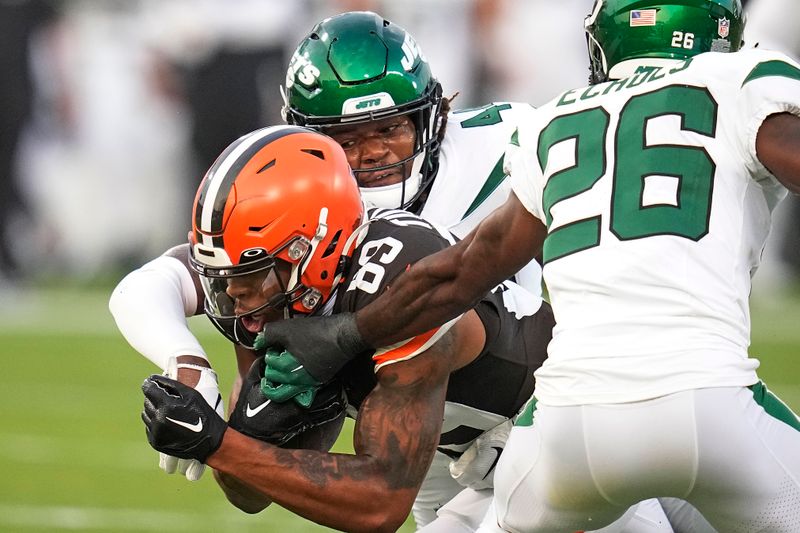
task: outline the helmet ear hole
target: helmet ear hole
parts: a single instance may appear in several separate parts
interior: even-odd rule
[[[335,250],[339,241],[342,231],[340,228],[335,234],[333,238],[327,247],[324,251],[321,257],[325,258],[331,255]]]

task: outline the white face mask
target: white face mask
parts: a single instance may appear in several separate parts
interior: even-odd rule
[[[403,189],[403,182],[384,186],[365,188],[359,188],[363,199],[372,206],[383,208],[401,208],[409,200],[414,197],[419,190],[421,182],[421,174],[417,172],[413,175],[405,180],[405,192]]]
[[[361,195],[365,202],[372,206],[381,208],[402,209],[416,196],[420,189],[422,182],[422,175],[420,171],[425,157],[425,150],[414,158],[410,176],[403,181],[405,181],[405,191],[403,182],[399,182],[395,184],[369,188],[363,187],[360,188]]]

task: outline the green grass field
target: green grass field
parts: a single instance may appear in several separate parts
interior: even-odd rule
[[[247,515],[229,504],[208,472],[196,484],[176,475],[168,476],[157,468],[158,455],[147,443],[139,414],[142,407],[141,381],[157,369],[128,346],[117,330],[106,308],[109,290],[68,290],[26,291],[0,297],[0,356],[4,370],[0,379],[0,408],[3,414],[0,431],[0,531],[149,531],[192,532],[246,531],[303,533],[330,531],[274,505],[257,515]],[[189,321],[220,372],[222,391],[228,391],[236,368],[231,345],[201,316]],[[349,436],[353,426],[349,422],[336,451],[353,451]],[[413,531],[413,522],[409,521],[402,531]]]
[[[108,290],[51,290],[0,294],[0,359],[4,365],[0,383],[0,473],[0,531],[207,531],[312,532],[329,531],[274,505],[258,515],[248,516],[229,505],[209,475],[193,484],[180,477],[164,475],[157,467],[157,455],[147,444],[139,414],[142,404],[141,381],[156,368],[135,353],[119,335],[106,309]],[[753,313],[754,340],[751,352],[762,360],[761,376],[796,412],[800,405],[800,298],[791,298],[756,307]],[[190,322],[221,372],[223,391],[229,389],[234,367],[231,346],[200,317]],[[350,438],[341,438],[336,449],[340,451],[351,450]],[[414,530],[409,520],[401,531]]]

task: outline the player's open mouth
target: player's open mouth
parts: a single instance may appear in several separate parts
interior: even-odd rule
[[[263,328],[265,321],[263,315],[259,314],[252,315],[245,315],[240,317],[241,324],[243,325],[246,330],[252,333],[259,333]]]

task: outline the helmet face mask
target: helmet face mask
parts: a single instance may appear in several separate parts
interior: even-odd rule
[[[217,160],[206,175],[198,190],[194,206],[190,263],[200,277],[205,296],[205,312],[228,337],[247,346],[267,321],[315,313],[333,295],[352,251],[355,232],[364,215],[358,188],[341,147],[329,137],[303,128],[285,126],[261,129],[234,142]]]
[[[344,125],[327,128],[326,132],[342,146],[359,185],[362,196],[367,202],[380,207],[397,207],[403,204],[403,198],[414,198],[419,191],[421,183],[421,175],[415,165],[418,161],[419,147],[417,140],[415,123],[406,115],[400,115],[354,125]]]
[[[285,296],[285,284],[276,271],[276,261],[266,250],[258,249],[266,258],[253,265],[253,270],[237,269],[210,269],[195,261],[191,264],[200,275],[201,284],[206,298],[204,305],[206,314],[217,319],[234,319],[242,316],[256,314],[269,307],[283,311],[286,301],[285,297],[277,299],[278,293]],[[248,294],[262,296],[260,304],[246,308],[237,307],[237,298],[229,292],[229,288],[236,289],[236,294],[242,294],[246,288]],[[280,289],[277,293],[273,290],[276,286]]]
[[[596,0],[591,13],[586,18],[584,24],[590,61],[590,84],[631,76],[639,66],[657,66],[678,60],[685,60],[701,53],[712,51],[723,52],[734,52],[741,49],[745,20],[740,0],[675,0],[671,3],[654,0]]]
[[[300,300],[304,309],[308,312],[314,311],[320,299],[320,291],[293,282],[291,291],[289,287],[289,279],[307,257],[310,250],[310,242],[302,237],[294,237],[290,242],[276,250],[275,255],[262,248],[247,249],[241,254],[242,262],[235,268],[211,268],[191,259],[192,266],[200,275],[201,284],[206,296],[205,313],[216,319],[232,319],[268,314],[271,319],[288,318],[297,313],[293,304]],[[278,258],[284,248],[290,248],[289,255],[293,255],[292,249],[300,250],[296,264]]]
[[[411,35],[398,26],[371,12],[349,12],[321,21],[300,44],[292,57],[287,73],[283,113],[287,122],[333,134],[338,127],[362,124],[390,117],[406,115],[414,122],[416,133],[412,172],[407,177],[420,183],[418,187],[400,186],[401,194],[393,205],[378,205],[382,207],[409,207],[431,184],[437,168],[442,94],[440,85],[432,75],[428,64]],[[365,189],[365,200],[372,202],[369,191]],[[366,169],[353,168],[356,173]]]

